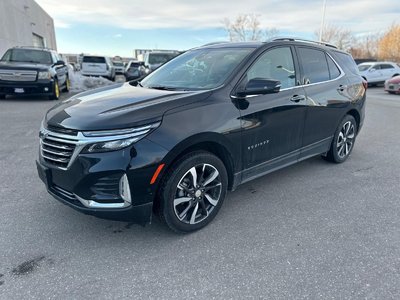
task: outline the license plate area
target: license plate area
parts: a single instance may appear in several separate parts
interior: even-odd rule
[[[23,88],[15,88],[14,91],[16,93],[21,94],[25,92]]]

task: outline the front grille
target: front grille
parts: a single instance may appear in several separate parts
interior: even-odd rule
[[[44,160],[49,163],[62,168],[67,168],[76,147],[76,144],[78,141],[72,138],[71,139],[59,136],[58,134],[49,133],[41,139],[41,153]]]
[[[36,80],[37,74],[37,71],[33,71],[15,70],[0,70],[0,80],[7,81],[31,82],[37,81]]]
[[[57,133],[65,134],[75,136],[77,136],[78,132],[77,130],[70,129],[58,127],[50,125],[47,125],[46,127],[49,131]]]

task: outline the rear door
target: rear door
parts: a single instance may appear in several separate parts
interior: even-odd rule
[[[395,73],[395,67],[393,65],[389,64],[381,64],[381,71],[383,76],[382,81],[384,81],[392,77]]]
[[[349,106],[348,83],[343,70],[339,66],[328,53],[318,48],[302,46],[296,46],[302,72],[301,82],[303,83],[306,95],[307,113],[305,121],[304,133],[301,156],[303,158],[327,151],[329,149],[332,138],[340,120],[344,113],[345,109]]]
[[[107,70],[107,66],[105,57],[93,56],[85,56],[83,57],[82,66],[82,72],[86,74],[91,74],[95,75],[99,74],[100,75],[105,74]]]

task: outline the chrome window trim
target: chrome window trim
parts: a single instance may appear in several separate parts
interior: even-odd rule
[[[332,60],[334,63],[338,68],[340,72],[340,75],[337,77],[336,78],[325,81],[314,83],[313,83],[298,85],[291,87],[282,89],[278,92],[290,90],[302,87],[302,88],[310,86],[313,86],[326,83],[333,82],[342,78],[346,75],[342,68],[341,67],[332,56],[331,54],[327,52],[322,50],[317,49],[315,50],[321,51],[328,55]],[[236,99],[244,99],[251,98],[263,95],[264,94],[259,94],[255,95],[249,95],[244,97],[240,97],[233,95],[231,95],[231,98]]]

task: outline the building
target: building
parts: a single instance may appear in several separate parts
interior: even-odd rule
[[[53,19],[33,0],[0,0],[0,58],[8,48],[16,46],[28,46],[45,47],[57,50],[55,32]]]
[[[133,55],[135,59],[139,61],[143,61],[144,55],[145,53],[152,52],[159,52],[157,53],[166,52],[164,53],[179,52],[176,50],[170,50],[152,49],[134,49],[133,51]]]

